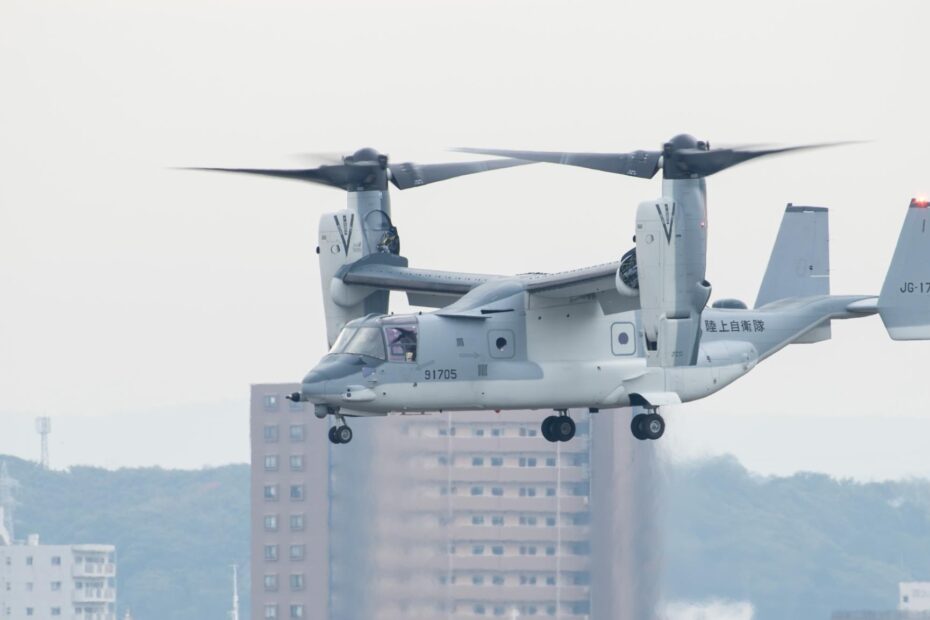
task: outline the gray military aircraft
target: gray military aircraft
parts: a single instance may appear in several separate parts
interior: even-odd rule
[[[638,440],[656,440],[666,431],[659,407],[701,399],[722,389],[789,344],[821,342],[831,337],[831,321],[880,314],[891,339],[930,339],[930,238],[927,200],[912,200],[880,295],[830,295],[827,208],[788,205],[754,307],[728,298],[707,306],[712,289],[705,277],[707,233],[705,178],[749,159],[824,145],[781,148],[713,148],[687,135],[678,135],[658,150],[611,154],[460,149],[505,158],[490,161],[431,165],[389,165],[386,157],[366,148],[334,165],[305,170],[211,169],[291,178],[340,187],[348,192],[347,209],[321,216],[318,248],[329,352],[303,379],[301,390],[288,398],[313,403],[317,417],[334,416],[337,422],[328,432],[332,443],[348,443],[353,436],[345,418],[408,412],[520,409],[553,409],[542,425],[542,435],[551,442],[571,440],[576,430],[567,410],[581,407],[596,411],[630,406],[642,410],[631,418],[631,431]],[[391,223],[387,181],[402,189],[480,171],[534,162],[559,163],[643,178],[662,172],[662,196],[639,204],[635,220],[635,246],[617,262],[553,274],[487,275],[412,268],[400,253],[396,227]],[[388,314],[389,291],[405,292],[412,305],[436,310],[404,314]]]

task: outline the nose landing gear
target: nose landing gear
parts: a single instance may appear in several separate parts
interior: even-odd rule
[[[549,416],[542,421],[541,430],[544,438],[551,442],[566,442],[570,440],[574,437],[576,430],[576,426],[573,420],[567,414],[567,410],[558,410],[559,415]]]
[[[353,435],[352,431],[345,422],[344,418],[341,416],[336,416],[337,425],[330,428],[328,434],[329,440],[334,444],[348,444],[352,439]]]
[[[663,418],[653,409],[651,413],[641,414],[636,415],[632,418],[631,425],[631,430],[634,437],[639,440],[656,440],[662,437],[665,431],[665,423]]]

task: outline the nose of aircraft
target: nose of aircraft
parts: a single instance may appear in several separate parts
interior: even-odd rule
[[[344,386],[334,383],[338,380],[360,372],[361,368],[356,358],[349,356],[336,355],[326,357],[303,378],[302,385],[302,399],[310,401],[319,401],[329,393],[342,393]]]

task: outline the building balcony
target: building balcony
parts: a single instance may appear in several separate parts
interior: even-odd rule
[[[564,496],[560,498],[549,496],[519,497],[509,496],[480,496],[460,495],[427,497],[421,496],[407,496],[400,494],[391,501],[382,502],[382,509],[411,513],[433,512],[444,513],[450,511],[539,512],[554,512],[558,510],[564,513],[585,512],[588,508],[588,500],[586,496]]]
[[[116,573],[116,566],[112,563],[75,563],[72,568],[72,575],[75,577],[87,577],[114,576]]]
[[[540,436],[532,437],[513,437],[461,436],[447,437],[422,437],[409,440],[383,449],[386,454],[409,455],[411,450],[415,450],[419,453],[428,453],[445,454],[451,451],[458,454],[479,453],[485,454],[498,453],[516,453],[540,456],[554,456],[556,452],[555,446]],[[582,437],[577,437],[571,441],[560,444],[560,452],[564,455],[588,452],[589,441]]]
[[[489,544],[504,542],[536,542],[540,544],[552,544],[559,538],[564,542],[575,542],[588,540],[590,533],[589,526],[563,525],[560,529],[554,526],[506,525],[501,526],[485,525],[461,525],[424,527],[420,526],[404,527],[402,523],[400,526],[389,525],[378,527],[377,531],[387,539],[395,543],[408,541],[419,542],[469,541],[482,542]]]
[[[583,482],[589,480],[589,472],[586,467],[574,466],[563,466],[560,471],[550,466],[526,467],[486,466],[452,466],[439,465],[428,468],[411,468],[405,476],[413,481],[446,482],[450,480],[454,483],[473,482],[500,482],[513,483],[536,482]]]
[[[563,603],[588,601],[590,594],[588,586],[566,585],[559,586],[549,585],[474,585],[470,583],[457,583],[457,584],[435,586],[433,600],[442,601],[450,599],[459,603],[473,601],[491,605],[505,603],[512,605],[533,604],[539,605],[554,604],[557,598]],[[377,598],[384,601],[397,602],[423,600],[423,587],[414,585],[393,584],[389,586],[377,588]]]
[[[539,572],[559,570],[563,572],[574,572],[590,570],[590,557],[585,555],[568,555],[564,554],[560,557],[541,554],[533,555],[459,555],[433,554],[429,556],[406,556],[393,553],[377,557],[378,568],[384,570],[407,569],[413,567],[419,571],[430,570],[442,573],[451,569],[456,571],[467,570],[496,572],[519,571]]]
[[[90,604],[102,604],[115,602],[116,598],[116,593],[115,589],[109,588],[84,588],[73,591],[72,597],[73,603]]]

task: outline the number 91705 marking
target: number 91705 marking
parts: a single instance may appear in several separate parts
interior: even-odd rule
[[[424,372],[424,380],[457,380],[457,369],[426,369]]]

